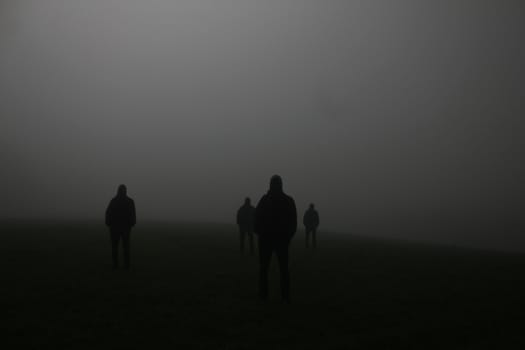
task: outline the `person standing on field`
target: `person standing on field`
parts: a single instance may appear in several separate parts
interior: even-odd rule
[[[135,226],[136,222],[136,218],[135,205],[133,200],[127,196],[127,189],[125,185],[120,185],[118,188],[117,195],[110,201],[105,214],[105,224],[109,227],[112,247],[112,254],[113,268],[117,269],[119,266],[118,252],[119,248],[119,242],[122,241],[124,260],[124,269],[130,269],[130,236],[131,228]]]
[[[236,222],[239,227],[240,237],[240,252],[244,253],[245,240],[247,236],[249,240],[250,251],[250,255],[254,255],[254,243],[253,236],[255,213],[255,208],[251,204],[251,200],[247,197],[245,200],[244,205],[241,206],[237,212]]]
[[[303,219],[303,223],[305,227],[306,241],[306,247],[309,248],[310,233],[312,237],[312,244],[315,249],[316,245],[316,232],[319,225],[319,215],[315,208],[313,202],[309,207],[309,208],[305,213]]]
[[[267,300],[268,296],[268,272],[272,254],[275,252],[279,263],[281,291],[282,300],[287,303],[290,303],[290,277],[288,264],[289,260],[289,244],[297,229],[297,214],[294,199],[283,192],[283,186],[281,177],[275,174],[270,181],[270,190],[262,197],[257,205],[255,213],[255,232],[258,236],[259,240],[259,258],[260,262],[259,281],[259,295],[262,300]]]

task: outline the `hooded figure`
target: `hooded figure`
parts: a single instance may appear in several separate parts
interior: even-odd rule
[[[303,223],[305,227],[306,241],[306,247],[309,248],[310,234],[312,235],[312,244],[315,249],[316,245],[316,232],[319,225],[319,217],[318,213],[315,209],[313,202],[309,207],[309,208],[305,213],[303,217]]]
[[[271,256],[275,252],[279,263],[281,282],[281,294],[284,301],[290,303],[290,290],[289,286],[290,280],[288,266],[288,256],[289,244],[297,228],[297,214],[294,199],[283,192],[282,178],[275,174],[270,181],[270,189],[260,200],[256,208],[255,217],[255,232],[259,238],[260,277],[259,292],[261,299],[266,300],[268,296],[268,272]]]
[[[124,266],[127,270],[130,265],[130,233],[131,229],[136,223],[136,218],[135,205],[133,200],[127,196],[127,190],[125,185],[120,185],[118,188],[117,194],[110,202],[107,208],[105,216],[105,224],[109,227],[111,236],[113,267],[117,269],[119,264],[118,255],[118,249],[120,240],[122,239],[122,243],[124,256]]]
[[[245,200],[244,205],[240,207],[237,213],[236,222],[239,227],[240,237],[240,250],[242,254],[244,251],[244,244],[246,236],[248,236],[250,245],[250,254],[253,255],[254,253],[253,230],[254,224],[255,208],[251,204],[251,200],[247,197]]]

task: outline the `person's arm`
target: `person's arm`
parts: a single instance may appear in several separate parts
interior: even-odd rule
[[[320,223],[319,215],[316,211],[315,216],[315,226],[318,227]]]
[[[290,213],[291,217],[290,218],[290,238],[294,236],[297,230],[297,212],[295,202],[293,199],[294,198],[290,198],[290,208],[291,212]]]
[[[249,222],[252,233],[254,231],[255,221],[255,207],[251,206],[253,207],[250,207],[249,216],[250,222]]]
[[[241,209],[240,209],[237,211],[236,220],[237,225],[240,225],[240,220],[241,222],[240,218],[241,214]]]
[[[106,226],[110,226],[111,225],[112,217],[112,206],[113,202],[111,199],[110,203],[109,203],[105,213],[105,224]]]
[[[135,205],[133,200],[131,200],[131,225],[134,226],[135,226],[136,222],[136,212]]]
[[[263,214],[265,197],[264,195],[259,201],[255,209],[254,218],[254,233],[258,235],[261,235],[263,230]]]

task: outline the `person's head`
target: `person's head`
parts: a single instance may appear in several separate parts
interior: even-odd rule
[[[122,197],[126,196],[127,194],[127,189],[125,185],[124,184],[120,184],[122,185],[119,185],[117,193],[117,196]]]
[[[273,192],[282,192],[283,190],[283,186],[281,177],[278,175],[274,175],[271,177],[270,184],[270,191]]]
[[[251,201],[249,197],[246,197],[245,200],[245,205],[250,205],[251,203]]]
[[[313,210],[314,208],[314,203],[311,203],[309,206],[309,208]]]

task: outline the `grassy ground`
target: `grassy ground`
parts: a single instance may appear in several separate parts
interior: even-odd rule
[[[237,234],[234,226],[195,224],[142,224],[132,232],[132,271],[113,271],[111,267],[109,239],[106,229],[98,223],[3,223],[0,248],[2,285],[1,289],[3,332],[2,343],[11,344],[9,348],[96,349],[141,349],[177,346],[181,349],[464,349],[525,349],[525,255],[493,253],[360,238],[352,236],[320,234],[319,248],[315,251],[304,249],[302,231],[294,239],[291,251],[292,305],[281,304],[279,297],[277,264],[272,265],[270,302],[264,304],[257,300],[257,257],[239,256]]]

